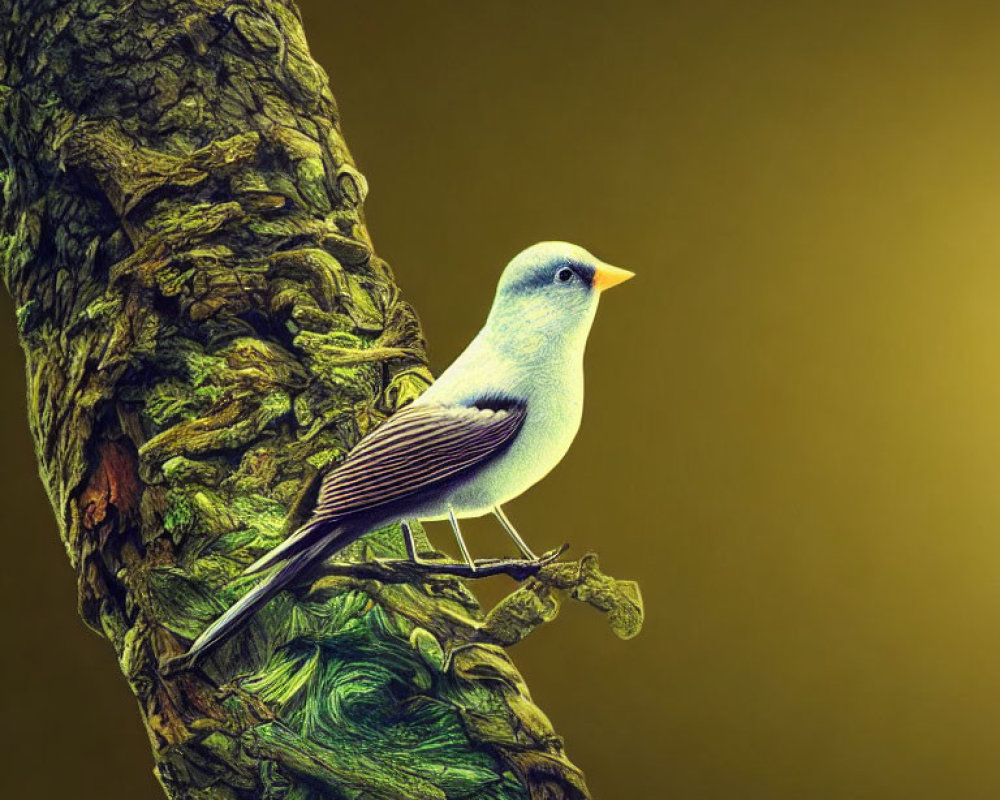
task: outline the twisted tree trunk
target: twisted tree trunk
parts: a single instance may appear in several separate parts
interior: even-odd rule
[[[161,782],[171,798],[585,798],[587,788],[503,649],[555,614],[563,591],[603,609],[621,636],[637,632],[642,608],[634,585],[600,576],[594,558],[550,564],[487,615],[457,576],[396,574],[393,567],[336,567],[316,583],[285,593],[197,670],[169,673],[162,666],[249,586],[241,569],[280,541],[313,501],[317,473],[338,460],[364,432],[423,390],[429,381],[417,320],[372,249],[360,210],[367,184],[351,162],[325,76],[310,56],[291,0],[0,0],[0,256],[27,362],[29,416],[42,476],[78,580],[81,617],[112,644],[143,712]],[[397,530],[368,535],[346,555],[353,561],[404,555]]]

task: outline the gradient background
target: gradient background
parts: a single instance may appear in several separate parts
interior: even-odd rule
[[[370,232],[423,319],[435,369],[444,367],[482,323],[502,264],[520,248],[542,238],[570,238],[639,276],[605,297],[588,353],[588,406],[578,443],[557,472],[508,510],[537,549],[571,540],[575,553],[597,549],[609,574],[641,581],[649,620],[639,639],[619,642],[593,611],[574,605],[512,653],[599,798],[965,800],[1000,797],[1000,224],[1000,8],[995,3],[497,2],[311,2],[301,3],[313,52],[330,74],[350,146],[370,182]],[[0,621],[4,632],[1,796],[158,799],[145,736],[110,649],[75,617],[75,584],[37,477],[24,414],[22,365],[8,302],[0,341],[5,533]],[[471,546],[483,556],[505,548],[498,527],[476,527]]]

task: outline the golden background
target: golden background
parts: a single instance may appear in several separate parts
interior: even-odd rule
[[[1000,797],[1000,175],[1000,6],[994,3],[850,2],[327,2],[301,2],[312,51],[330,74],[349,143],[372,188],[368,205],[370,232],[423,319],[435,370],[445,367],[484,319],[500,269],[515,252],[538,239],[569,238],[639,276],[605,296],[588,352],[588,397],[583,429],[565,464],[508,511],[536,550],[570,540],[575,554],[597,549],[607,573],[641,582],[649,620],[639,639],[618,642],[595,612],[575,605],[511,652],[600,799],[795,800],[974,800]],[[75,616],[75,584],[38,479],[25,421],[23,375],[8,301],[2,326],[3,576],[0,604],[3,633],[2,797],[159,798],[136,709],[108,646],[85,629]],[[499,527],[480,524],[469,539],[481,557],[507,548]]]

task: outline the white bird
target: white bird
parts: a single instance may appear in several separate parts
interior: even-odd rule
[[[458,519],[494,514],[526,558],[537,558],[513,527],[501,507],[548,474],[566,454],[581,424],[584,391],[583,354],[602,291],[633,277],[633,273],[602,262],[583,248],[564,242],[541,242],[521,252],[504,268],[487,322],[466,349],[421,396],[362,438],[350,454],[323,479],[312,517],[286,540],[251,566],[246,573],[256,573],[282,561],[284,566],[245,595],[197,638],[185,656],[189,660],[232,633],[288,583],[369,531],[400,522],[410,558],[417,559],[409,523],[449,519],[464,558],[472,569],[476,569],[460,531]]]

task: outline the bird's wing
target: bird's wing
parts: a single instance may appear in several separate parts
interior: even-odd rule
[[[498,454],[513,438],[526,418],[527,406],[522,402],[504,400],[467,406],[428,403],[407,406],[363,439],[340,465],[324,479],[313,516],[339,520],[410,496],[453,478]]]
[[[309,547],[338,529],[337,522],[434,488],[443,482],[454,478],[497,455],[510,443],[525,419],[527,407],[523,401],[485,399],[477,405],[464,406],[429,403],[408,405],[363,438],[342,463],[324,478],[312,516],[305,525],[247,569],[246,574],[258,572]]]

